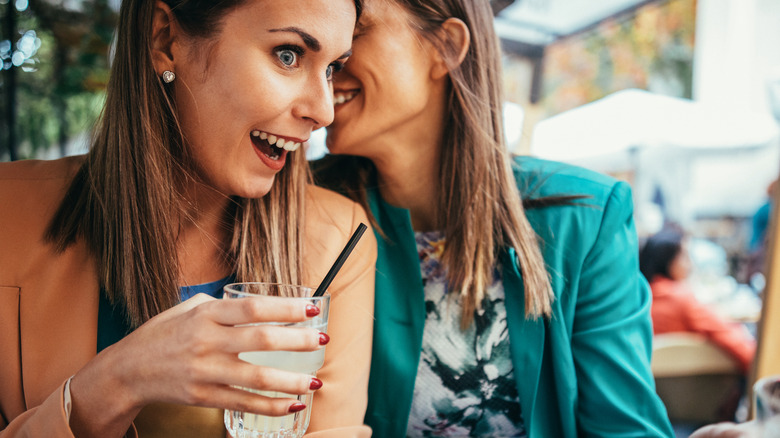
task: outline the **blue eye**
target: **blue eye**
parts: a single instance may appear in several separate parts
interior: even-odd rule
[[[302,49],[295,47],[283,47],[275,49],[275,54],[281,63],[286,67],[297,67],[299,63],[300,59],[302,55]]]
[[[282,63],[287,66],[295,66],[297,59],[297,54],[290,50],[282,50],[277,52],[277,56]]]
[[[343,70],[344,66],[344,62],[339,61],[331,64],[327,67],[326,71],[326,75],[327,79],[331,80],[333,76],[333,74],[337,73]]]

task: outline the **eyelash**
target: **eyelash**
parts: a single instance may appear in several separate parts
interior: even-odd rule
[[[342,71],[345,66],[345,62],[343,61],[336,61],[332,63],[327,67],[332,70],[330,70],[330,74],[327,75],[327,79],[330,81],[334,80],[333,79],[333,75],[341,71]]]

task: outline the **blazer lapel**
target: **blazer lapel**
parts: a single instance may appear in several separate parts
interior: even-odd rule
[[[530,319],[525,318],[525,307],[524,288],[522,278],[516,263],[517,257],[514,249],[510,248],[502,253],[503,275],[502,281],[504,286],[507,311],[507,321],[510,338],[510,349],[515,372],[515,378],[519,395],[526,430],[529,437],[538,436],[534,431],[534,410],[536,406],[537,394],[540,379],[545,337],[545,323],[544,318]]]
[[[375,429],[375,437],[388,437],[405,436],[407,423],[412,401],[415,380],[420,357],[425,315],[423,287],[414,236],[408,211],[391,206],[383,202],[377,192],[370,192],[370,206],[386,237],[382,237],[377,231],[378,251],[379,255],[377,264],[375,312],[374,352],[376,360],[372,361],[368,414]]]

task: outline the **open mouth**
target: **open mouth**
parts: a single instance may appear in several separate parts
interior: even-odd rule
[[[257,148],[261,152],[270,159],[275,161],[280,160],[283,156],[285,151],[296,151],[301,145],[301,143],[291,140],[282,138],[272,134],[257,130],[253,130],[250,135],[253,143]]]
[[[360,90],[334,90],[334,95],[333,99],[334,103],[334,106],[341,105],[350,101],[355,98],[358,94]]]

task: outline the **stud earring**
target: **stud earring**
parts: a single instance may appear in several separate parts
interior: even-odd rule
[[[176,77],[175,73],[171,71],[167,70],[163,72],[162,77],[163,81],[166,83],[170,83],[174,81]]]

